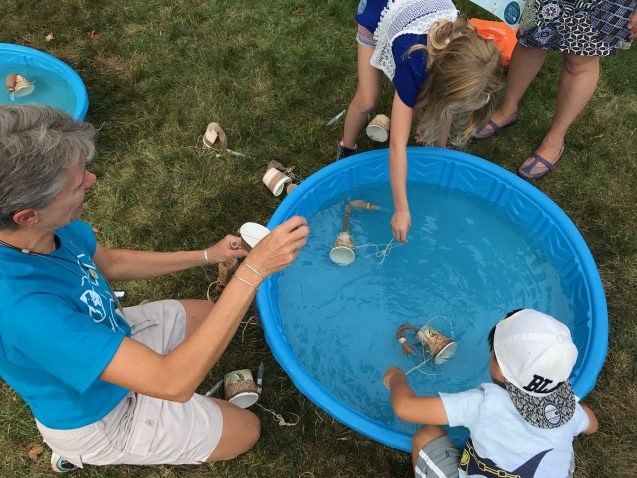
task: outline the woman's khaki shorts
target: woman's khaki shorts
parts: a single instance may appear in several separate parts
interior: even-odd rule
[[[130,392],[111,412],[99,421],[80,428],[65,430],[50,429],[35,421],[45,441],[52,449],[77,466],[85,464],[97,465],[120,464],[196,464],[206,461],[216,447],[220,439],[223,425],[221,411],[212,400],[196,394],[186,403],[171,402]],[[185,311],[180,302],[173,300],[165,300],[125,309],[125,316],[132,328],[132,338],[148,346],[157,352],[164,354],[176,347],[185,337],[186,322]]]

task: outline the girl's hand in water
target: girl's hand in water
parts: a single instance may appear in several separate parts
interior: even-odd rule
[[[407,233],[411,225],[411,216],[409,210],[405,211],[395,211],[391,221],[392,232],[394,237],[399,241],[403,243],[407,243]]]

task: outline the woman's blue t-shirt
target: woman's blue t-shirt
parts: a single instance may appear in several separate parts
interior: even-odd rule
[[[45,257],[34,254],[26,254],[7,247],[0,248],[0,375],[28,404],[37,420],[49,428],[58,429],[69,429],[81,427],[103,418],[128,393],[126,389],[103,381],[98,378],[112,359],[125,336],[130,336],[130,327],[118,312],[108,284],[93,262],[96,245],[94,233],[88,224],[78,221],[74,222],[56,231],[58,249]]]

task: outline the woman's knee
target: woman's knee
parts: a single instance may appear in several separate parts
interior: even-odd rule
[[[592,73],[594,74],[599,68],[599,56],[586,56],[570,54],[565,54],[563,57],[563,67],[564,71],[572,75]]]
[[[220,406],[223,417],[223,428],[220,440],[216,448],[207,460],[208,462],[230,460],[248,451],[254,447],[258,441],[260,437],[261,424],[259,418],[253,413],[247,410],[241,409],[221,400],[215,400]]]

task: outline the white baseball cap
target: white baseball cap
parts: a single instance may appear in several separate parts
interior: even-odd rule
[[[496,359],[504,376],[506,388],[516,408],[526,421],[539,428],[556,428],[567,422],[573,416],[576,400],[568,380],[578,355],[568,327],[551,316],[532,309],[521,309],[496,324],[493,344]]]

